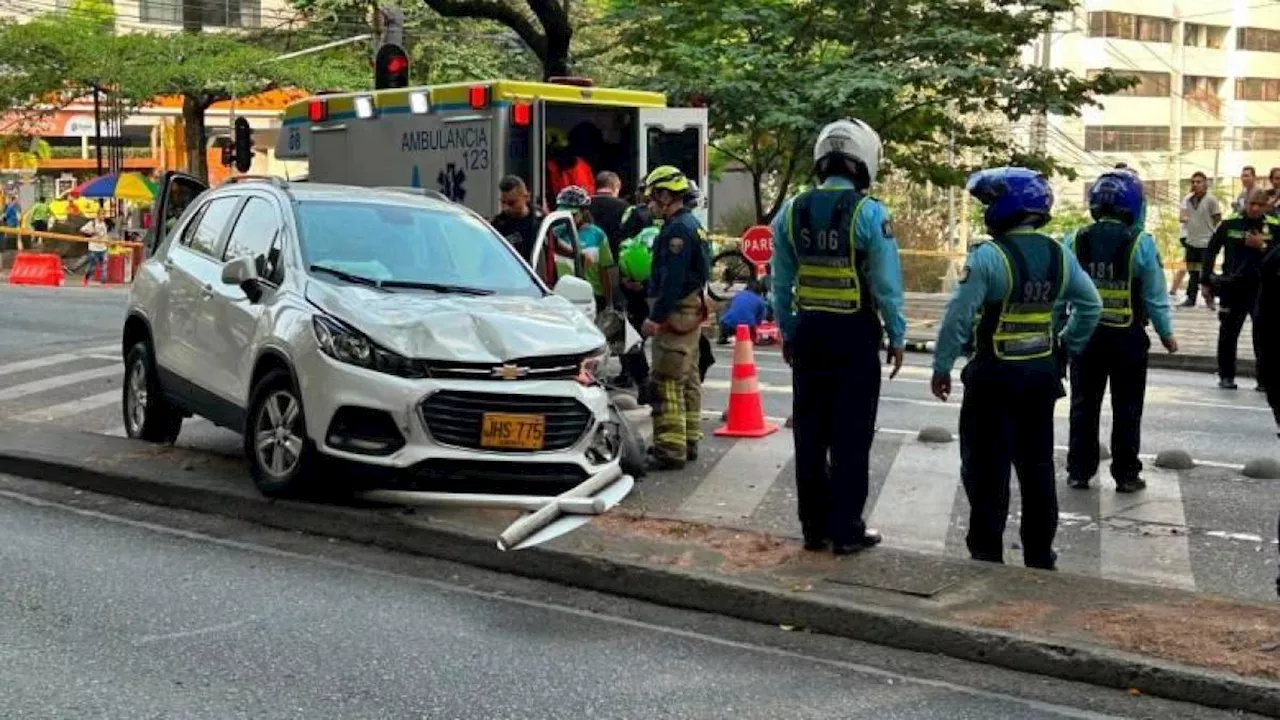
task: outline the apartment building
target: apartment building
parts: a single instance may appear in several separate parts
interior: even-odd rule
[[[0,117],[0,136],[37,134],[51,145],[54,157],[39,162],[33,177],[31,168],[9,168],[7,158],[0,156],[0,181],[22,180],[55,197],[98,171],[93,99],[85,98],[34,122],[30,117]],[[116,147],[121,169],[149,173],[185,167],[185,149],[182,145],[181,104],[179,98],[160,98],[122,118],[110,118],[108,109],[103,111],[102,132],[106,156]],[[278,27],[296,18],[296,13],[285,0],[194,0],[207,33]],[[237,100],[234,114],[247,118],[255,132],[255,158],[253,172],[273,172],[281,169],[274,159],[275,136],[280,126],[280,111],[299,94],[279,91]],[[183,0],[110,0],[115,10],[117,32],[175,32],[182,29]],[[210,137],[207,152],[211,178],[216,182],[230,172],[220,164],[220,144],[229,133],[233,116],[230,102],[221,102],[210,108],[205,117]],[[74,0],[7,0],[0,4],[0,16],[22,20],[69,8]]]
[[[1028,60],[1090,76],[1107,67],[1138,77],[1138,84],[1115,95],[1100,98],[1103,106],[1085,109],[1081,117],[1049,116],[1044,136],[1045,150],[1074,167],[1081,177],[1072,182],[1059,178],[1056,189],[1060,204],[1083,203],[1088,184],[1102,170],[1123,161],[1140,173],[1157,214],[1170,210],[1186,191],[1191,173],[1201,171],[1211,178],[1214,193],[1227,201],[1240,191],[1239,172],[1246,165],[1253,165],[1264,179],[1270,168],[1280,166],[1280,0],[1087,0],[1072,17],[1061,18],[1047,45],[1028,49]]]

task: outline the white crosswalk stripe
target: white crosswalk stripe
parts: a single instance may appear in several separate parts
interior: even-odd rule
[[[882,485],[867,524],[883,532],[887,545],[928,553],[945,553],[956,495],[959,486],[958,457],[955,445],[926,444],[913,440],[903,441],[896,458]]]
[[[1116,494],[1111,484],[1086,496],[1060,487],[1058,495],[1073,502],[1089,497],[1087,515],[1064,511],[1058,541],[1081,550],[1077,555],[1065,550],[1059,564],[1065,569],[1120,580],[1175,588],[1206,590],[1197,584],[1181,485],[1183,479],[1176,473],[1150,468],[1143,473],[1149,485],[1146,491],[1129,495]],[[960,481],[958,446],[954,444],[927,444],[900,433],[881,433],[874,454],[893,453],[886,472],[872,473],[873,494],[866,510],[868,525],[883,532],[886,546],[924,553],[967,557],[962,528],[968,525],[968,503]],[[790,466],[793,436],[785,430],[766,438],[729,441],[709,438],[708,443],[726,443],[718,459],[669,513],[671,517],[778,532],[779,527],[790,527],[790,533],[799,536],[790,489],[794,481]],[[1020,563],[1016,476],[1012,511],[1006,535],[1007,562]],[[788,496],[787,505],[770,508],[766,498],[774,493]],[[1211,538],[1258,538],[1255,534],[1203,533]],[[764,516],[779,509],[787,516]]]

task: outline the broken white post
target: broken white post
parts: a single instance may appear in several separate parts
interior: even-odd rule
[[[536,511],[518,519],[499,535],[498,548],[504,551],[513,548],[563,514],[559,501],[580,498],[589,498],[621,478],[623,474],[620,465],[615,464],[609,468],[593,476],[577,486],[558,496]]]

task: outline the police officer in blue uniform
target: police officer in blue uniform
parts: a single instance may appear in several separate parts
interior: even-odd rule
[[[815,172],[822,185],[787,200],[772,224],[776,249],[773,261],[773,304],[783,337],[783,355],[793,368],[793,407],[798,509],[806,550],[818,551],[829,546],[837,556],[860,551],[880,543],[880,534],[866,527],[863,515],[868,494],[869,456],[874,433],[881,379],[879,356],[883,322],[889,338],[888,357],[893,364],[892,379],[902,365],[906,326],[897,246],[887,209],[867,193],[878,172],[883,147],[877,133],[861,120],[841,120],[822,129],[814,149]]]
[[[946,311],[936,346],[931,390],[943,402],[951,394],[951,369],[972,335],[975,351],[961,373],[965,391],[960,414],[961,476],[971,507],[967,545],[973,560],[1003,563],[1003,536],[1008,516],[1010,469],[1016,468],[1023,502],[1021,537],[1026,566],[1055,570],[1057,557],[1052,547],[1058,520],[1054,467],[1054,405],[1065,393],[1062,382],[1066,354],[1075,355],[1083,351],[1098,322],[1102,307],[1097,290],[1074,256],[1057,241],[1038,230],[1050,220],[1054,194],[1044,175],[1026,168],[1005,167],[973,173],[966,189],[986,207],[984,221],[992,240],[979,243],[970,254]],[[1072,305],[1069,320],[1060,333],[1056,321],[1064,303]]]
[[[1110,381],[1113,421],[1111,437],[1111,472],[1118,493],[1132,493],[1146,488],[1140,474],[1143,466],[1138,457],[1150,342],[1145,327],[1150,321],[1168,353],[1177,352],[1163,269],[1153,237],[1139,225],[1145,205],[1142,183],[1134,172],[1121,168],[1105,173],[1090,187],[1089,204],[1094,223],[1064,236],[1063,245],[1074,254],[1098,290],[1104,306],[1099,324],[1085,351],[1071,362],[1071,400],[1068,483],[1071,488],[1086,489],[1099,466],[1099,422],[1104,395]]]

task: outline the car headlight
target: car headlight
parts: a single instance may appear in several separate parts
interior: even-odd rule
[[[576,379],[580,383],[586,385],[594,385],[598,383],[598,378],[599,374],[604,368],[604,362],[607,356],[607,347],[602,347],[583,358],[580,362]]]
[[[407,378],[425,377],[421,368],[407,358],[380,347],[360,332],[324,315],[313,315],[313,329],[318,347],[328,356],[341,362]]]

